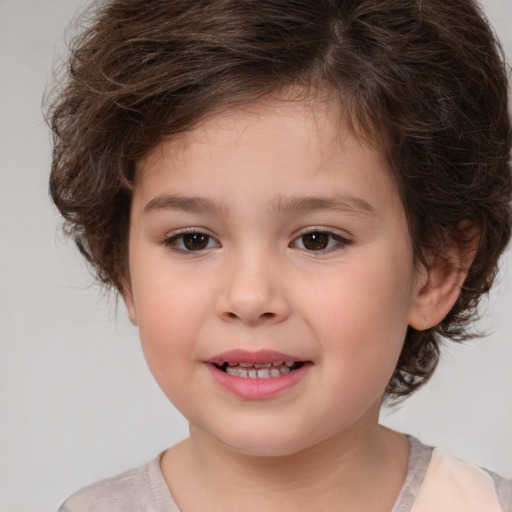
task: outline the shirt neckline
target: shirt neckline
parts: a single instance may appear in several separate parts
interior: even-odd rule
[[[134,476],[134,486],[141,512],[181,512],[178,507],[166,482],[160,467],[162,452],[159,456],[137,470]],[[431,459],[433,448],[425,446],[418,440],[412,436],[406,435],[410,447],[407,467],[406,478],[391,512],[409,512],[417,498]]]

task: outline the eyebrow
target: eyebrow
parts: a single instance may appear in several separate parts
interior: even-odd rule
[[[170,195],[162,195],[154,198],[148,202],[144,209],[145,213],[158,210],[179,210],[194,213],[218,213],[227,212],[228,208],[223,204],[208,198],[200,197],[186,197]]]
[[[327,197],[306,196],[292,197],[277,197],[272,201],[271,206],[276,212],[287,214],[312,211],[334,211],[366,216],[377,216],[377,210],[364,199],[353,195],[336,195]],[[148,202],[144,209],[144,213],[162,210],[179,210],[192,213],[203,213],[212,214],[227,213],[229,209],[227,205],[209,198],[201,197],[189,197],[169,195],[165,194],[154,198]]]
[[[343,213],[349,213],[367,216],[377,216],[377,210],[369,203],[365,199],[351,195],[334,195],[336,196],[322,197],[309,196],[297,197],[281,197],[276,200],[275,206],[277,211],[283,213],[290,213],[310,211],[335,211]]]

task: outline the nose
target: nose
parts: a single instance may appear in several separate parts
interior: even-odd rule
[[[223,276],[218,277],[222,279],[223,285],[217,304],[217,314],[223,321],[238,322],[249,325],[268,324],[277,324],[287,319],[290,313],[290,306],[287,300],[283,289],[284,279],[278,265],[268,256],[252,254],[230,259],[226,264]]]

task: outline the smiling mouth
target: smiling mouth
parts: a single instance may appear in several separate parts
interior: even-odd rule
[[[277,378],[290,373],[300,368],[305,364],[301,361],[277,361],[279,362],[265,363],[225,362],[221,364],[214,364],[215,367],[228,374],[239,377],[251,379],[262,379]]]

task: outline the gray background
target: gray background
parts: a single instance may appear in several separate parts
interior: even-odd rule
[[[93,284],[74,248],[60,235],[58,218],[46,195],[50,153],[49,135],[41,116],[41,98],[56,55],[63,52],[63,32],[82,2],[75,0],[0,0],[0,291],[0,512],[53,511],[69,493],[88,483],[142,463],[187,434],[185,422],[163,396],[147,370],[138,343],[136,330],[126,320],[124,306],[104,297]],[[433,382],[392,413],[383,412],[384,422],[421,438],[424,442],[439,445],[504,475],[512,478],[512,255],[510,249],[503,261],[499,285],[485,309],[482,325],[490,331],[489,336],[464,346],[449,347]],[[512,0],[487,0],[483,5],[504,42],[508,55],[512,57]]]

